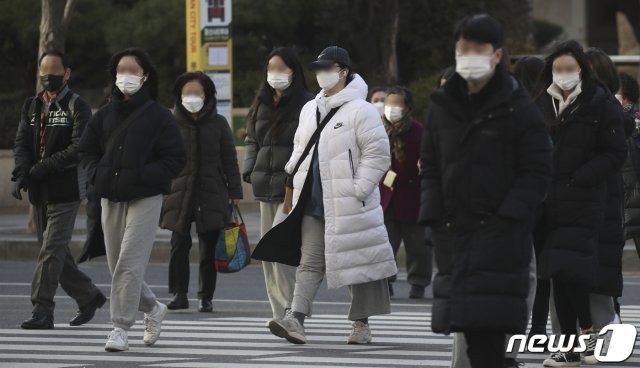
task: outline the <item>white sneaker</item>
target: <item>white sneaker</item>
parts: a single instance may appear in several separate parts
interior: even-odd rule
[[[368,344],[372,341],[372,336],[371,331],[369,325],[364,323],[360,321],[355,321],[352,325],[352,330],[351,334],[348,339],[348,344]]]
[[[269,328],[272,333],[277,337],[284,338],[288,341],[295,344],[306,344],[306,339],[304,327],[300,323],[293,315],[292,313],[287,313],[284,319],[277,319],[269,321]]]
[[[157,302],[156,307],[148,314],[145,313],[144,318],[145,330],[144,334],[143,341],[145,345],[150,346],[154,344],[160,336],[162,323],[167,313],[168,308],[164,303]]]
[[[128,337],[127,333],[124,329],[120,328],[114,328],[108,336],[108,340],[105,346],[105,350],[109,352],[116,352],[125,351],[129,350],[128,343]]]

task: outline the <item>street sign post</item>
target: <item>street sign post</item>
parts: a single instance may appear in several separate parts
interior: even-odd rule
[[[233,90],[232,75],[232,41],[231,37],[232,5],[232,0],[185,0],[186,6],[187,71],[194,71],[199,70],[205,73],[214,81],[217,91],[217,105],[218,113],[226,118],[228,122],[232,123]]]

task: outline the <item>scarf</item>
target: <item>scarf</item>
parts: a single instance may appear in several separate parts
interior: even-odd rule
[[[407,115],[400,120],[394,123],[390,123],[386,118],[383,119],[386,131],[389,137],[390,144],[391,148],[392,158],[401,163],[404,162],[405,158],[404,146],[405,146],[404,142],[401,136],[407,132],[411,126],[412,121],[410,117]]]

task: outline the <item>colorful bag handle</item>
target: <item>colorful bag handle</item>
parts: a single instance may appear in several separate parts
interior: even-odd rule
[[[244,223],[244,221],[239,208],[237,205],[233,204],[229,204],[229,206],[231,210],[232,218],[234,221],[234,223],[236,223],[239,225]],[[239,217],[240,222],[236,221],[238,220]]]

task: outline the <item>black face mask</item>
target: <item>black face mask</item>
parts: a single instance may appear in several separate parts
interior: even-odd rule
[[[41,75],[40,80],[42,85],[45,90],[51,92],[55,92],[61,89],[64,83],[64,75],[56,75],[48,74],[46,75]]]

